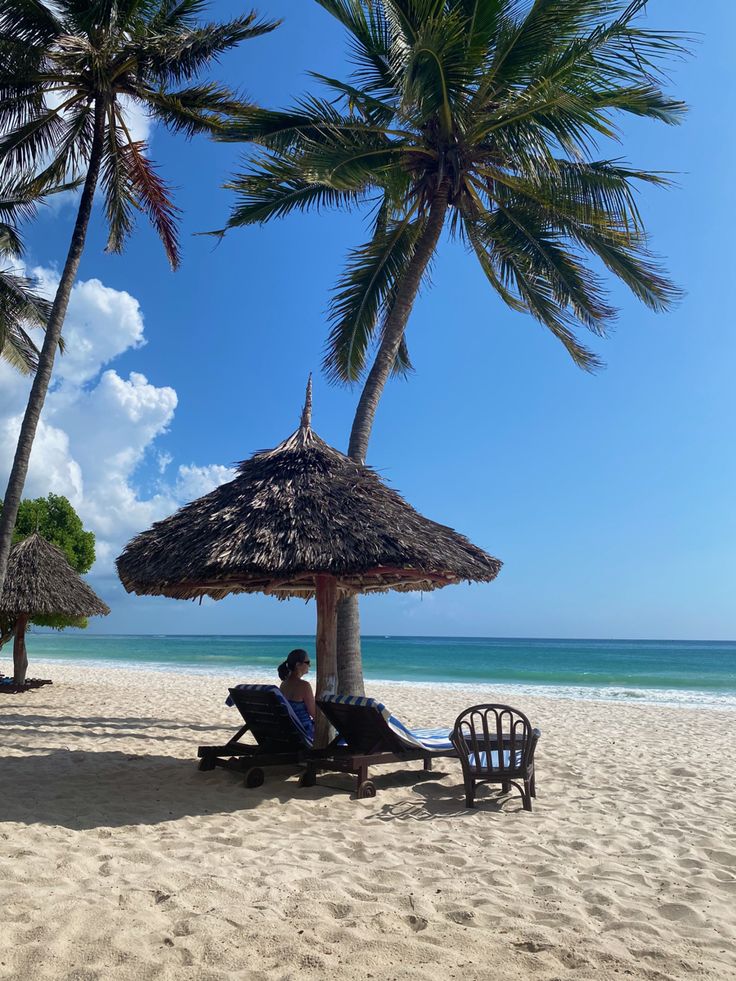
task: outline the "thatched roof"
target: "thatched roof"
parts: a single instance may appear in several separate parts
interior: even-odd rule
[[[12,615],[27,614],[31,616],[63,615],[69,617],[84,617],[110,614],[110,609],[70,565],[62,551],[36,532],[12,547],[0,601],[0,611]]]
[[[311,428],[309,394],[299,429],[274,449],[262,451],[239,465],[236,478],[188,505],[133,539],[116,562],[122,583],[129,592],[189,599],[205,595],[218,599],[237,592],[267,592],[281,597],[314,595],[315,574],[335,575],[343,592],[366,592],[390,589],[429,590],[459,581],[492,581],[502,564],[455,531],[421,516],[397,492],[386,486],[372,469],[357,464],[324,442]]]

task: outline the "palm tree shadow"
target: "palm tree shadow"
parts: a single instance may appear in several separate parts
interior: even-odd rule
[[[138,735],[148,738],[155,738],[155,734],[150,730],[161,730],[172,734],[186,730],[196,732],[208,732],[223,731],[223,725],[208,725],[164,719],[156,717],[134,716],[119,717],[103,716],[50,715],[22,713],[0,712],[3,732],[10,731],[8,727],[12,724],[26,730],[30,727],[37,729],[49,727],[56,731],[62,728],[73,730],[82,730],[111,729],[123,736]],[[33,706],[34,709],[51,708],[56,706]],[[108,738],[114,734],[107,732]]]

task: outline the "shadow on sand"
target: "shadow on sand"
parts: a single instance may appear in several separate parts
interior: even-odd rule
[[[0,757],[0,821],[65,827],[78,830],[136,825],[155,825],[190,816],[220,814],[253,809],[271,800],[286,804],[293,800],[353,799],[356,778],[340,774],[322,773],[315,788],[299,788],[296,768],[268,769],[264,785],[255,789],[244,788],[242,775],[227,771],[199,772],[196,759],[196,733],[222,733],[222,726],[197,725],[150,717],[59,716],[1,713],[0,728],[4,750],[25,754]],[[356,808],[356,818],[367,822],[422,821],[455,818],[476,813],[465,808],[460,770],[449,763],[442,772],[395,768],[370,774],[379,795],[368,811]],[[137,739],[161,752],[167,740],[171,746],[171,756],[109,749],[110,739]],[[479,798],[477,810],[502,811],[510,799],[494,795]],[[86,750],[58,747],[59,737],[86,736]],[[381,794],[404,787],[411,795],[397,802],[381,803]],[[50,733],[55,734],[55,746],[46,745]],[[439,782],[448,775],[454,778],[450,784]],[[182,756],[190,744],[191,757]]]
[[[470,817],[475,814],[484,812],[499,813],[508,810],[521,809],[521,802],[518,794],[502,794],[498,788],[479,787],[475,808],[470,809],[465,806],[464,792],[461,780],[455,785],[446,785],[427,782],[420,785],[414,780],[414,797],[393,803],[385,803],[375,812],[366,817],[367,823],[402,821],[412,821],[421,822],[453,818]]]
[[[227,739],[230,734],[220,725],[209,726],[152,717],[124,717],[55,715],[18,712],[0,712],[0,737],[4,751],[24,754],[0,757],[0,821],[24,824],[58,825],[76,830],[137,825],[153,825],[191,816],[228,813],[257,807],[268,800],[289,801],[299,789],[286,771],[270,773],[263,787],[247,791],[240,775],[220,770],[206,773],[198,771],[196,755],[198,733],[206,734],[203,743]],[[137,740],[129,753],[110,748],[110,740]],[[85,750],[72,748],[80,736],[85,737]],[[140,745],[152,747],[155,753],[141,752]],[[69,741],[69,748],[60,748],[59,740]],[[165,755],[167,741],[172,751]]]

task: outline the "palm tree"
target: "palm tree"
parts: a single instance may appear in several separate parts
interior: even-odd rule
[[[643,29],[637,22],[646,0],[318,0],[348,31],[354,71],[347,81],[316,75],[329,91],[329,98],[306,97],[289,111],[255,110],[221,137],[252,142],[260,148],[246,170],[229,184],[238,195],[227,228],[261,223],[302,209],[374,205],[371,239],[351,252],[331,303],[331,327],[324,363],[329,378],[350,383],[365,378],[351,432],[348,454],[364,463],[378,402],[390,375],[410,370],[404,329],[444,230],[461,240],[475,256],[495,293],[512,309],[532,315],[558,338],[578,366],[591,372],[600,362],[580,341],[576,327],[604,337],[615,314],[603,282],[586,261],[589,256],[619,278],[651,310],[667,310],[679,294],[651,255],[635,198],[637,184],[666,185],[666,177],[597,156],[597,142],[617,137],[614,118],[624,113],[672,124],[680,122],[685,106],[662,92],[664,62],[685,50],[676,36]],[[342,612],[352,622],[352,636],[341,635],[340,691],[362,690],[355,608]]]
[[[7,177],[0,182],[0,288],[0,357],[23,374],[29,374],[37,369],[39,352],[28,331],[32,328],[45,328],[50,310],[50,303],[35,291],[35,283],[11,265],[4,264],[22,259],[23,247],[18,226],[19,222],[32,216],[37,196],[25,181],[10,181]]]
[[[0,166],[6,171],[34,172],[34,186],[40,189],[75,176],[84,178],[71,241],[52,308],[11,471],[0,528],[0,589],[4,578],[12,535],[38,421],[50,380],[55,352],[84,247],[95,191],[101,185],[108,228],[107,250],[120,253],[133,226],[136,212],[144,211],[158,233],[172,267],[178,267],[177,211],[168,188],[147,155],[145,143],[132,137],[126,109],[135,105],[172,130],[190,137],[219,130],[228,114],[245,107],[226,86],[199,77],[219,56],[244,40],[264,34],[277,26],[275,22],[258,21],[254,12],[222,23],[202,23],[198,20],[207,0],[0,0],[0,134]]]

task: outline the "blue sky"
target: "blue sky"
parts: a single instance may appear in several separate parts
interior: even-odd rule
[[[671,88],[693,108],[680,128],[626,123],[623,148],[604,150],[646,168],[678,171],[678,187],[670,191],[642,190],[641,205],[658,251],[687,295],[675,313],[654,316],[613,283],[622,316],[611,340],[593,343],[608,367],[594,377],[582,373],[534,320],[506,310],[461,246],[445,241],[410,323],[408,339],[416,371],[407,382],[392,382],[379,411],[368,460],[420,511],[463,532],[506,563],[494,585],[449,588],[429,596],[389,594],[362,602],[364,633],[444,635],[697,638],[736,638],[735,391],[736,346],[730,290],[733,278],[734,149],[732,49],[736,13],[726,0],[695,7],[681,0],[652,0],[649,23],[702,34],[691,61],[673,65]],[[314,426],[323,438],[344,450],[358,391],[331,387],[319,374],[328,296],[348,248],[367,237],[362,215],[325,213],[231,233],[218,245],[193,233],[222,226],[232,197],[220,187],[238,163],[238,147],[183,141],[155,128],[151,152],[177,190],[182,219],[183,269],[172,275],[152,232],[141,223],[124,257],[106,256],[100,212],[96,213],[79,277],[131,295],[138,303],[145,334],[110,358],[101,355],[74,379],[56,393],[58,432],[77,426],[77,458],[64,457],[64,478],[75,482],[83,514],[112,551],[117,544],[113,511],[85,498],[94,466],[111,454],[111,471],[126,458],[126,490],[138,501],[179,501],[189,486],[186,467],[220,468],[278,442],[297,426],[308,371],[315,371]],[[306,71],[345,74],[345,38],[324,11],[309,0],[260,0],[260,13],[284,17],[284,25],[269,37],[247,43],[221,66],[220,75],[265,105],[282,106],[314,86]],[[92,575],[114,612],[91,628],[109,632],[289,633],[313,629],[314,605],[249,596],[200,605],[127,597],[111,576],[109,554]],[[67,205],[48,212],[28,231],[29,266],[61,266],[74,213]],[[125,425],[135,426],[147,411],[159,413],[127,457],[121,428],[114,450],[112,397],[129,408]],[[41,493],[51,474],[39,451],[32,488]],[[119,528],[133,531],[135,508],[120,504]],[[222,2],[212,10],[226,16],[236,5]],[[164,409],[159,392],[173,390]]]

